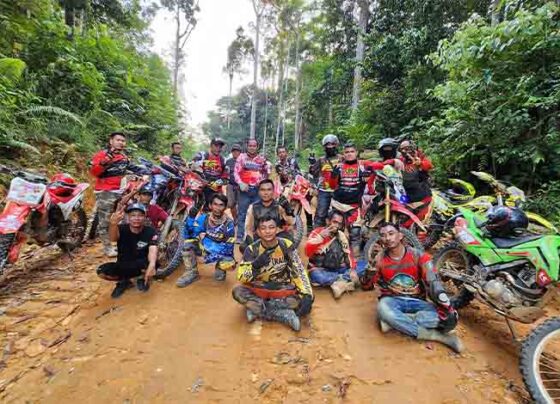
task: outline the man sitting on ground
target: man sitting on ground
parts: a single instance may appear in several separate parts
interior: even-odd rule
[[[110,241],[117,242],[117,261],[103,264],[97,269],[97,275],[104,279],[118,282],[111,295],[114,298],[118,298],[129,288],[133,286],[131,279],[137,278],[136,284],[138,289],[144,292],[149,289],[149,281],[155,275],[158,250],[158,237],[155,229],[150,226],[145,226],[146,210],[143,204],[135,203],[125,207],[119,206],[116,212],[110,217],[109,232]],[[128,224],[120,224],[125,217],[125,209],[128,216]]]
[[[293,248],[293,244],[290,240],[278,238],[278,222],[274,216],[268,215],[258,219],[257,226],[258,240],[245,249],[242,262],[239,266],[237,273],[237,278],[242,284],[235,287],[232,292],[234,300],[245,306],[248,321],[251,322],[258,318],[271,321],[276,321],[287,325],[297,332],[301,329],[300,317],[308,314],[311,310],[313,299],[312,289],[308,276],[297,252]]]
[[[458,314],[451,305],[448,297],[443,287],[429,255],[420,251],[407,247],[403,243],[403,235],[400,231],[398,225],[391,223],[382,223],[379,228],[381,240],[384,249],[376,256],[372,269],[368,269],[362,279],[363,289],[372,289],[376,283],[380,286],[381,294],[377,307],[378,317],[383,333],[393,329],[420,340],[428,340],[441,342],[460,354],[463,349],[462,343],[456,334],[450,333],[456,326],[458,319]],[[426,293],[434,303],[425,300]]]
[[[274,185],[273,181],[269,179],[265,179],[259,183],[258,189],[258,193],[260,200],[250,205],[246,215],[245,230],[246,239],[244,245],[249,245],[258,237],[256,224],[259,219],[267,215],[274,217],[280,225],[281,229],[279,237],[293,240],[293,236],[292,231],[295,220],[293,210],[290,205],[288,200],[282,195],[278,201],[274,200]]]
[[[233,221],[225,214],[227,199],[226,195],[214,193],[210,200],[210,212],[196,216],[204,204],[202,199],[189,211],[189,216],[185,224],[184,234],[186,242],[183,258],[185,266],[185,272],[176,282],[177,287],[186,287],[200,278],[196,257],[197,251],[203,255],[205,264],[216,263],[214,275],[214,279],[223,282],[226,278],[226,270],[231,270],[235,268],[234,252],[235,230]]]
[[[355,286],[359,285],[359,275],[363,275],[365,267],[362,267],[358,274],[356,270],[356,261],[353,256],[348,239],[344,232],[345,225],[343,214],[337,211],[331,211],[327,217],[327,226],[314,229],[308,239],[305,246],[305,252],[309,259],[308,268],[309,274],[312,284],[325,287],[330,286],[336,299],[340,298],[343,293],[355,290]]]

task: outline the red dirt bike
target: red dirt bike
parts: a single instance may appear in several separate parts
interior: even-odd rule
[[[197,172],[193,171],[189,168],[181,171],[180,175],[170,178],[168,182],[164,197],[168,202],[168,212],[169,216],[162,228],[160,236],[160,255],[159,260],[161,267],[156,274],[156,278],[162,279],[172,274],[181,263],[184,239],[183,238],[183,226],[190,210],[200,199],[204,198],[203,191],[207,183]],[[159,160],[168,168],[171,164],[168,157],[163,157]]]
[[[376,181],[382,185],[383,191],[381,194],[384,198],[379,202],[375,199],[371,200],[369,206],[364,207],[365,215],[365,219],[362,228],[362,237],[367,240],[364,249],[364,257],[372,263],[377,253],[382,248],[379,244],[379,233],[377,229],[380,222],[385,221],[399,224],[404,237],[404,241],[408,244],[419,250],[423,250],[422,244],[411,229],[417,229],[422,231],[426,231],[426,227],[407,205],[408,199],[402,181],[402,174],[390,165],[386,165],[383,169],[375,172],[377,176]],[[378,204],[377,208],[372,204]]]
[[[284,195],[288,200],[294,211],[295,216],[294,231],[294,245],[298,246],[303,238],[304,232],[304,228],[301,216],[302,208],[305,212],[307,217],[311,216],[313,212],[311,205],[308,199],[307,199],[313,190],[311,182],[301,175],[297,174],[294,179],[287,184],[282,186],[278,180],[275,185],[277,195]]]
[[[87,217],[82,205],[85,190],[90,186],[86,183],[78,183],[69,175],[60,173],[53,176],[50,181],[42,175],[21,170],[0,166],[0,172],[7,173],[13,175],[6,200],[6,204],[0,216],[0,274],[2,274],[7,264],[12,264],[17,261],[22,246],[28,237],[33,238],[36,243],[42,245],[55,244],[65,252],[69,252],[80,246],[85,233],[87,222]]]

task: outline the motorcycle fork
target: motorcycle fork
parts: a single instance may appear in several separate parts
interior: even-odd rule
[[[385,199],[385,222],[390,222],[391,216],[390,218],[391,212],[391,208],[390,193],[388,188],[386,188]]]
[[[173,218],[173,216],[177,207],[179,199],[179,197],[177,194],[175,198],[174,198],[172,206],[170,210],[171,213],[167,218],[164,225],[160,236],[160,240],[164,240],[168,233],[170,229]]]

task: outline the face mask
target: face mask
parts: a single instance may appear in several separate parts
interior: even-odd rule
[[[328,147],[330,148],[325,148],[326,156],[329,157],[333,157],[337,155],[337,151],[336,147]]]

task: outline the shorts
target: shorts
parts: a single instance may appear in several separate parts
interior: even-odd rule
[[[226,194],[228,201],[228,205],[227,207],[231,209],[237,206],[239,198],[239,187],[236,185],[228,184],[226,190]]]

